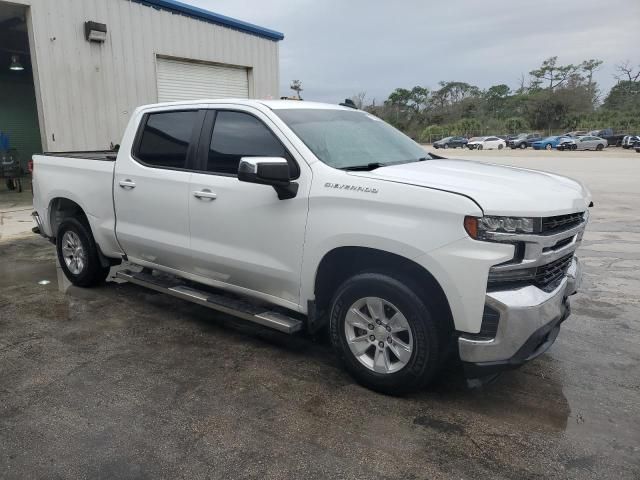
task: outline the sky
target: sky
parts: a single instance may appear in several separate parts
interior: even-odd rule
[[[560,64],[577,63],[594,57],[605,62],[595,76],[605,94],[614,84],[615,64],[628,60],[640,66],[640,0],[510,0],[447,0],[443,1],[405,0],[181,0],[186,3],[285,33],[285,39],[280,44],[280,95],[291,95],[289,86],[292,79],[302,80],[304,99],[335,103],[360,92],[366,92],[368,102],[374,99],[381,104],[396,87],[410,88],[416,85],[437,89],[439,81],[462,81],[484,88],[503,83],[517,89],[521,77],[540,65],[545,58],[556,55]]]

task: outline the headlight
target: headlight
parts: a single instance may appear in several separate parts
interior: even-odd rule
[[[487,238],[487,233],[534,233],[535,226],[535,222],[533,218],[521,217],[487,216],[479,218],[470,216],[466,216],[464,220],[464,225],[465,229],[470,236],[475,239],[483,239]]]

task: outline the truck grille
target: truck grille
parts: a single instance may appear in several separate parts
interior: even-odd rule
[[[572,253],[558,259],[548,264],[540,266],[536,269],[534,283],[540,288],[544,290],[553,290],[559,282],[566,274],[571,264],[574,254]]]
[[[580,212],[576,213],[543,218],[542,220],[541,233],[548,233],[560,230],[565,230],[573,227],[583,222],[584,212]]]
[[[489,272],[488,287],[491,290],[509,288],[517,288],[528,285],[534,285],[545,291],[550,291],[556,288],[566,273],[571,264],[574,254],[573,252],[544,265],[528,269],[516,269],[504,272]]]
[[[497,241],[504,241],[515,245],[515,252],[512,259],[499,265],[494,265],[489,271],[487,288],[490,292],[503,289],[513,289],[529,286],[534,286],[546,292],[550,292],[557,288],[567,272],[572,263],[575,251],[580,244],[589,213],[585,211],[549,217],[538,217],[534,234],[504,234],[498,235]]]

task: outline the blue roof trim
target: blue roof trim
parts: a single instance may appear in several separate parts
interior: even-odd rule
[[[284,34],[279,32],[219,14],[197,7],[173,0],[131,0],[137,3],[178,13],[195,18],[255,35],[272,40],[279,41],[284,39]]]

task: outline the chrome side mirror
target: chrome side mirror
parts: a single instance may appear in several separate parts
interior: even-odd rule
[[[293,198],[297,195],[298,188],[298,184],[291,181],[289,164],[286,159],[279,157],[242,157],[239,164],[238,173],[238,180],[245,182],[266,185],[270,185],[275,189],[279,199],[283,200]]]

